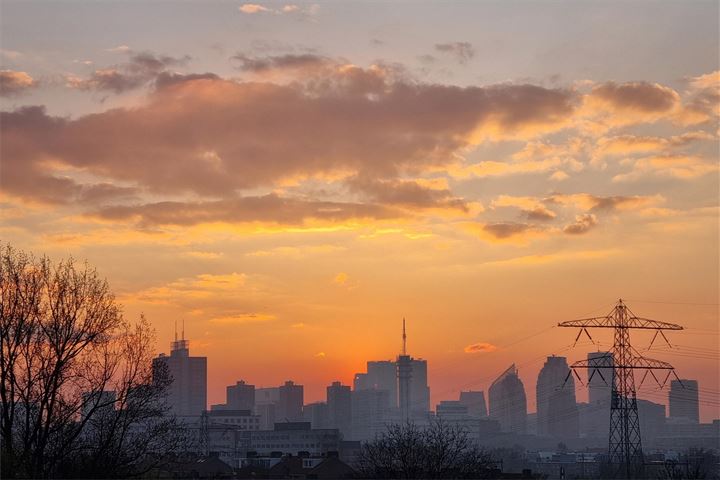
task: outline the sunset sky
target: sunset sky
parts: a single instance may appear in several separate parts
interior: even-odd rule
[[[335,379],[349,384],[368,360],[391,359],[399,352],[402,317],[408,318],[409,353],[428,360],[432,405],[468,389],[484,389],[513,362],[517,364],[534,412],[535,380],[547,354],[564,355],[572,362],[612,343],[607,331],[572,346],[577,331],[554,327],[559,321],[606,314],[621,296],[636,315],[684,325],[687,330],[669,334],[672,350],[657,343],[646,353],[651,334],[632,334],[638,351],[674,364],[680,377],[699,379],[702,421],[720,417],[718,330],[720,88],[718,2],[322,2],[314,3],[170,2],[0,2],[1,155],[0,160],[0,240],[36,254],[87,260],[106,277],[131,320],[144,311],[157,330],[158,352],[168,351],[176,321],[184,326],[193,354],[208,356],[209,403],[223,402],[225,386],[239,380],[272,387],[289,378],[305,385],[306,402],[323,399],[325,386]],[[667,393],[646,382],[639,396],[666,403]]]

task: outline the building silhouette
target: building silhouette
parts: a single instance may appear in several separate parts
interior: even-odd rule
[[[422,359],[413,359],[411,361],[411,376],[410,381],[411,403],[410,409],[413,416],[422,416],[427,414],[430,410],[430,389],[428,384],[427,361]]]
[[[577,437],[579,433],[578,414],[575,392],[575,384],[565,357],[549,356],[539,373],[536,385],[537,415],[537,434],[559,437]]]
[[[278,388],[278,402],[276,412],[276,417],[279,422],[291,422],[302,421],[303,415],[304,391],[304,386],[295,384],[293,381],[286,381],[283,385]]]
[[[699,423],[699,407],[698,384],[697,380],[681,379],[683,380],[673,380],[670,385],[669,400],[669,417],[675,421],[684,421],[692,423]]]
[[[494,381],[489,388],[490,414],[491,418],[497,420],[500,424],[502,431],[523,434],[526,432],[527,401],[523,383],[519,378],[517,369],[514,363]]]
[[[354,390],[351,395],[352,434],[351,438],[354,440],[363,441],[371,440],[378,434],[385,431],[388,422],[390,417],[390,409],[388,406],[388,391],[375,389]]]
[[[398,392],[397,369],[396,363],[392,361],[367,361],[366,373],[357,373],[354,378],[353,390],[357,391],[362,390],[383,390],[387,391],[388,408],[396,408],[398,405]]]
[[[207,408],[207,357],[191,357],[189,350],[189,341],[184,339],[184,332],[181,340],[176,339],[171,344],[171,351],[169,356],[161,354],[153,360],[153,372],[154,376],[158,374],[161,367],[165,367],[172,379],[168,392],[167,399],[171,412],[176,415],[183,416],[200,416]]]
[[[605,403],[609,403],[610,399],[613,380],[612,368],[614,363],[612,353],[608,352],[589,352],[587,356],[588,364],[591,368],[587,369],[588,398],[590,404]]]
[[[350,387],[342,385],[338,380],[326,388],[327,409],[329,428],[337,428],[346,438],[351,434],[352,418],[352,399]]]
[[[485,396],[483,391],[460,391],[459,402],[467,407],[468,415],[481,418],[484,418],[488,416],[487,410]]]
[[[226,386],[226,402],[222,404],[217,404],[211,405],[211,411],[224,410],[244,410],[253,411],[255,406],[255,386],[247,384],[242,379],[234,385]]]

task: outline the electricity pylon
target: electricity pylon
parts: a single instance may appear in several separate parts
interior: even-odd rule
[[[634,375],[634,370],[645,370],[640,386],[649,373],[662,389],[671,375],[677,376],[669,363],[644,357],[630,344],[630,329],[656,330],[652,344],[659,334],[670,345],[662,330],[682,330],[683,326],[638,317],[634,315],[620,299],[611,312],[605,316],[561,322],[557,326],[580,328],[575,343],[584,332],[592,342],[588,328],[614,328],[614,344],[611,351],[612,363],[609,367],[612,371],[612,389],[610,411],[610,420],[608,461],[614,469],[614,475],[624,479],[642,475],[643,457]],[[593,369],[588,382],[596,372],[603,376],[596,364],[591,364],[590,360],[581,360],[572,364],[568,377],[573,372],[582,383],[576,369]],[[668,371],[662,385],[654,372],[654,370]]]

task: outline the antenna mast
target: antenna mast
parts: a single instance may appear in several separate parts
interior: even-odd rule
[[[406,344],[407,339],[406,332],[406,324],[405,317],[403,317],[403,323],[402,344],[402,355],[407,355]]]

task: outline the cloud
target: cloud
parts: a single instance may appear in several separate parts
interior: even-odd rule
[[[534,225],[524,223],[506,222],[499,222],[497,223],[493,223],[485,224],[482,229],[496,239],[505,239],[531,231],[535,229]]]
[[[209,319],[209,323],[223,325],[238,325],[250,323],[262,323],[272,321],[276,319],[275,315],[260,313],[240,313],[236,314],[226,315]]]
[[[544,203],[533,197],[518,197],[505,195],[501,195],[492,201],[491,205],[493,208],[498,207],[516,207],[521,209],[521,213],[529,220],[542,221],[552,220],[556,217],[556,213],[548,209]]]
[[[665,113],[675,108],[679,101],[679,95],[672,89],[655,83],[643,82],[631,82],[620,84],[613,82],[607,82],[592,88],[591,99],[606,103],[610,107],[619,111],[633,111],[647,113]]]
[[[360,203],[309,201],[281,197],[275,194],[205,202],[163,202],[125,206],[110,206],[91,212],[88,216],[110,221],[131,222],[143,227],[169,225],[188,226],[214,222],[237,223],[263,222],[290,225],[302,225],[306,219],[314,219],[332,222],[353,219],[372,218],[377,219],[398,217],[403,215],[381,206]]]
[[[598,224],[597,217],[593,214],[582,214],[577,216],[576,217],[575,222],[564,227],[563,232],[567,234],[577,235],[586,233]]]
[[[290,14],[299,14],[307,17],[311,17],[317,14],[320,8],[318,4],[312,4],[305,6],[301,6],[294,4],[289,4],[285,5],[280,8],[269,8],[259,4],[246,3],[238,7],[238,9],[241,13],[249,15],[262,14],[273,14],[277,15]]]
[[[584,127],[592,131],[601,132],[611,128],[643,123],[652,123],[661,120],[671,120],[681,113],[682,108],[680,95],[673,89],[656,83],[646,82],[628,82],[624,83],[607,82],[594,86],[589,94],[585,96],[582,112]]]
[[[716,122],[720,114],[720,71],[715,71],[710,73],[689,79],[690,90],[687,105],[680,117],[681,122],[687,124],[694,124],[706,122],[714,119]]]
[[[204,260],[215,260],[219,259],[223,257],[223,253],[214,252],[198,251],[190,251],[182,253],[183,255],[189,257]]]
[[[49,159],[72,174],[74,170],[101,177],[106,182],[127,182],[153,195],[194,194],[204,197],[234,198],[240,190],[275,186],[289,178],[326,176],[340,170],[368,178],[395,179],[404,172],[420,172],[454,163],[457,154],[488,138],[513,138],[555,131],[567,121],[573,110],[572,92],[526,85],[518,86],[463,87],[412,83],[388,76],[387,69],[350,67],[335,71],[320,84],[293,83],[288,85],[222,80],[206,73],[199,77],[159,81],[145,102],[132,108],[121,108],[73,119],[48,116],[41,107],[26,107],[2,114],[1,150],[4,170],[0,185],[6,193],[23,198],[66,204],[79,188],[80,179],[71,175],[59,175],[45,165]],[[141,71],[154,70],[176,60],[153,56],[137,63]],[[201,209],[227,210],[228,204],[187,205],[194,218],[202,217]],[[134,209],[148,217],[164,208],[161,204]],[[101,87],[122,90],[127,83],[110,84]],[[121,209],[107,214],[130,215],[130,211]],[[330,205],[345,211],[361,207]],[[297,209],[298,202],[289,201],[288,206]],[[399,183],[405,191],[413,185]]]
[[[110,67],[95,70],[89,77],[85,78],[72,75],[66,77],[66,84],[69,88],[86,91],[108,91],[118,94],[140,87],[155,79],[169,67],[184,65],[191,58],[187,56],[177,58],[169,56],[157,55],[150,52],[133,53],[127,62]],[[166,76],[162,79],[166,82],[173,77]]]
[[[469,42],[455,42],[451,43],[435,44],[435,50],[441,53],[452,55],[460,64],[464,64],[474,57],[475,53],[474,47]]]
[[[556,181],[563,181],[569,178],[569,175],[563,171],[559,170],[554,172],[554,173],[550,175],[549,180]]]
[[[616,182],[633,181],[638,180],[649,176],[668,177],[685,180],[696,178],[710,173],[717,172],[719,167],[716,161],[709,162],[698,156],[684,155],[665,155],[661,156],[644,157],[636,160],[632,160],[632,168],[631,172],[615,175],[612,180]]]
[[[12,60],[16,60],[23,56],[22,52],[12,50],[4,49],[0,49],[0,57],[6,58]]]
[[[324,358],[326,357],[326,353],[321,351],[315,354],[314,353],[314,357],[319,358]]]
[[[5,70],[0,70],[0,96],[7,97],[16,96],[26,92],[37,85],[37,82],[27,73],[23,71]]]
[[[416,180],[385,180],[357,177],[353,177],[346,181],[352,190],[360,192],[368,196],[371,201],[385,205],[393,205],[414,208],[435,208],[455,210],[467,213],[469,209],[467,202],[460,198],[456,197],[446,188],[437,188],[431,185],[423,184]]]
[[[693,144],[704,141],[715,141],[715,137],[703,131],[692,131],[678,135],[667,137],[628,135],[630,134],[607,137],[603,137],[597,140],[597,143],[593,153],[592,161],[597,164],[606,157],[631,155],[651,152],[652,153],[660,154],[664,153],[668,154]]]
[[[334,66],[338,63],[328,57],[310,53],[300,54],[288,54],[273,56],[250,56],[243,53],[239,53],[230,58],[238,62],[237,68],[242,71],[257,74],[262,74],[282,72],[310,72],[319,70]]]
[[[338,284],[336,285],[344,286],[348,283],[349,279],[349,275],[343,272],[339,272],[333,279],[333,283]]]
[[[484,161],[474,164],[462,166],[451,166],[448,170],[449,174],[458,179],[492,177],[499,176],[524,175],[544,173],[561,167],[565,162],[559,158],[550,158],[550,159],[523,161],[506,162],[494,161]]]
[[[270,12],[271,10],[261,5],[257,4],[251,4],[247,3],[249,4],[244,4],[237,8],[239,11],[246,14],[255,14],[259,13]]]
[[[542,201],[547,204],[570,205],[587,212],[599,213],[600,212],[616,212],[632,210],[638,210],[663,203],[666,200],[660,195],[645,196],[637,195],[598,196],[585,193],[569,194],[551,194]]]
[[[471,344],[464,348],[464,352],[469,354],[478,353],[488,353],[496,351],[498,347],[490,343],[482,342]]]
[[[115,47],[109,48],[105,50],[112,53],[127,53],[131,51],[131,48],[128,46],[123,44]]]
[[[233,272],[229,274],[200,274],[193,277],[184,277],[161,286],[148,288],[136,293],[132,297],[142,302],[160,304],[180,304],[186,302],[198,302],[220,296],[237,294],[246,284],[247,275]]]

